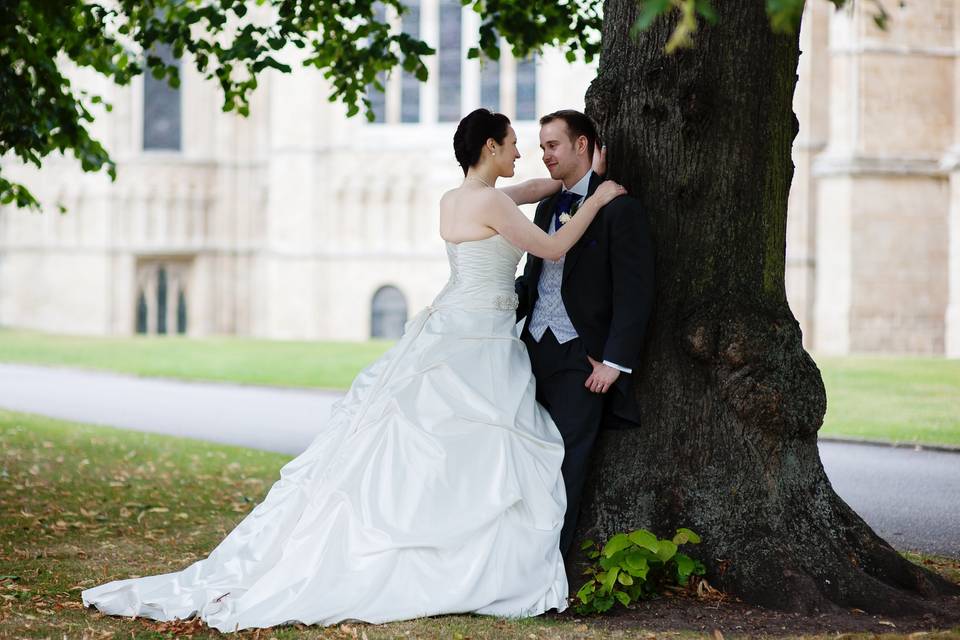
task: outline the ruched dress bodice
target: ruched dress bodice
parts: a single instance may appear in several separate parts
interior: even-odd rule
[[[514,286],[516,269],[523,252],[498,235],[484,239],[446,244],[450,268],[450,277],[446,285],[434,300],[432,307],[453,307],[466,310],[483,310],[516,311],[518,301]]]

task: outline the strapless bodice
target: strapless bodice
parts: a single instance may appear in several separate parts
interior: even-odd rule
[[[446,244],[451,276],[446,285],[433,302],[434,307],[453,306],[465,309],[492,309],[511,311],[517,309],[518,303],[514,285],[516,269],[523,252],[498,235],[486,239]]]

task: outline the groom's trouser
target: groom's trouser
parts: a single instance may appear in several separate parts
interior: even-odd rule
[[[527,347],[537,385],[537,400],[547,409],[561,433],[565,446],[565,455],[562,468],[567,500],[567,508],[560,539],[560,552],[566,557],[571,547],[579,513],[580,500],[588,469],[589,458],[600,427],[603,411],[603,395],[594,393],[585,388],[584,383],[592,372],[585,348],[579,338],[560,344],[548,328],[540,341],[536,342],[526,329],[521,336]]]

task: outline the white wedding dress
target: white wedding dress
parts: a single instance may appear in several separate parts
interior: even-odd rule
[[[209,625],[224,632],[286,623],[331,624],[350,619],[375,623],[441,614],[471,612],[510,617],[534,616],[552,608],[565,610],[568,585],[558,546],[566,499],[560,470],[565,448],[555,424],[535,399],[535,385],[524,344],[515,335],[514,273],[522,252],[499,236],[447,246],[451,278],[432,304],[406,324],[404,336],[384,356],[358,375],[344,399],[335,405],[329,423],[304,452],[287,464],[265,498],[208,556],[180,572],[115,581],[82,592],[83,603],[110,614],[166,620],[199,616]]]

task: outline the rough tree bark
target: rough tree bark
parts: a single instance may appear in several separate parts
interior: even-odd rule
[[[956,591],[949,583],[903,559],[835,494],[823,470],[816,444],[827,402],[819,370],[802,346],[800,329],[788,306],[784,286],[787,198],[793,171],[791,147],[799,125],[791,109],[799,54],[798,37],[773,34],[761,0],[727,0],[717,4],[721,20],[714,26],[701,26],[694,48],[668,56],[662,51],[674,24],[662,19],[636,41],[627,34],[637,12],[637,0],[606,0],[602,50],[598,74],[587,95],[587,110],[595,117],[609,145],[610,174],[638,196],[651,216],[657,250],[657,300],[637,385],[645,425],[633,431],[606,431],[599,441],[581,515],[579,535],[600,538],[642,526],[666,536],[681,525],[701,533],[704,543],[693,552],[708,564],[710,582],[755,604],[808,612],[842,606],[895,615],[925,610],[924,597]]]

